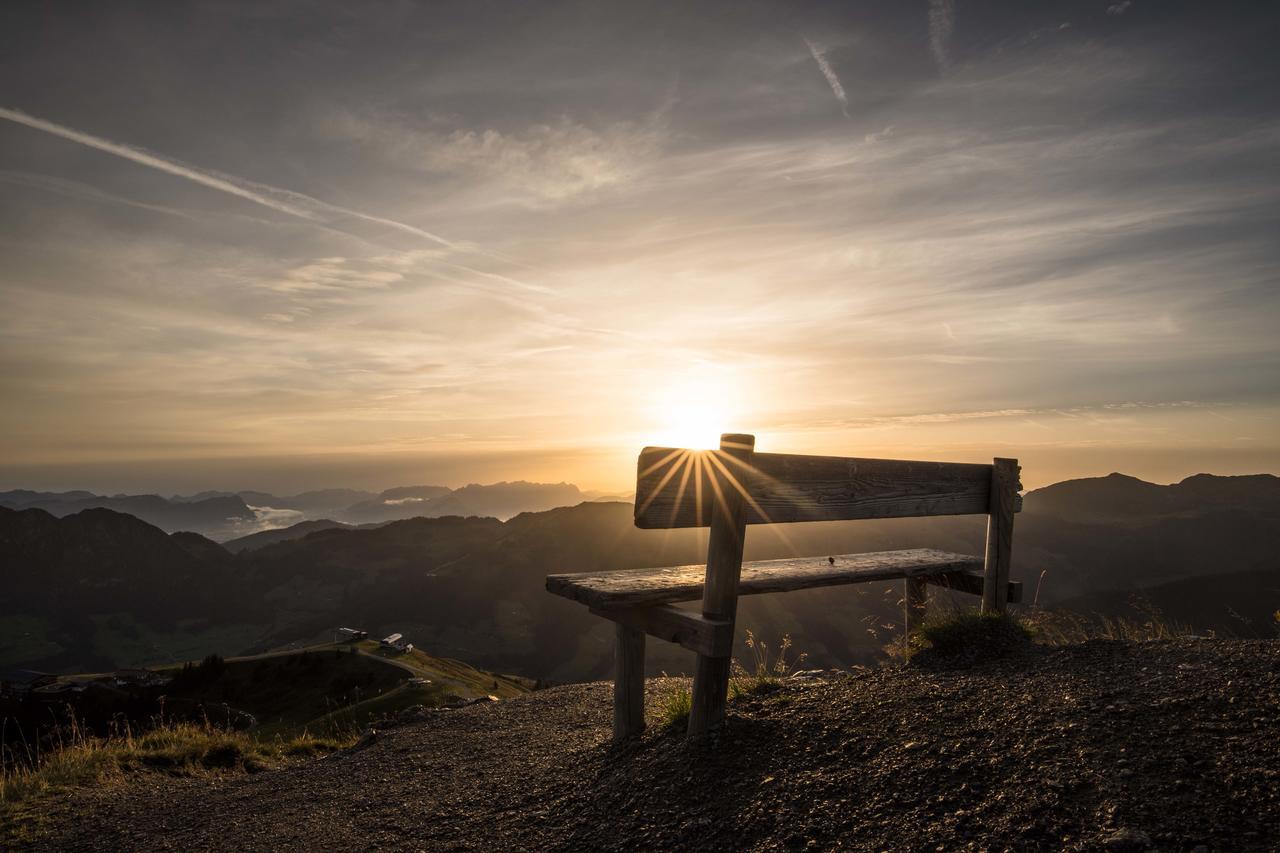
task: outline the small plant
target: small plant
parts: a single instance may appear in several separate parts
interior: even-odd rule
[[[924,652],[931,658],[949,659],[970,655],[989,656],[1006,652],[1025,646],[1032,639],[1032,631],[1016,618],[1006,613],[985,613],[972,609],[930,614],[906,640],[905,656],[909,661]]]
[[[73,716],[67,725],[58,730],[56,747],[51,751],[28,755],[25,761],[5,761],[0,776],[0,812],[45,791],[96,784],[131,773],[153,770],[182,775],[237,769],[253,772],[271,767],[284,757],[300,757],[335,751],[355,741],[355,732],[319,738],[306,733],[288,740],[260,741],[245,733],[220,728],[209,723],[173,722],[158,720],[153,728],[138,734],[126,723],[104,738],[88,733]]]
[[[660,696],[656,704],[656,712],[658,725],[664,728],[673,728],[685,722],[691,713],[692,703],[692,694],[688,687],[678,686],[670,689]]]
[[[1038,642],[1055,646],[1075,644],[1097,639],[1136,642],[1173,639],[1192,636],[1196,633],[1192,627],[1168,618],[1155,605],[1143,598],[1136,597],[1129,603],[1140,616],[1136,619],[1119,616],[1110,616],[1098,614],[1087,615],[1069,611],[1032,608],[1026,616],[1025,623],[1033,632]]]
[[[746,644],[752,655],[752,669],[748,670],[735,658],[732,663],[729,693],[732,698],[764,692],[775,688],[807,658],[805,653],[798,654],[793,661],[788,661],[787,656],[791,648],[790,635],[783,635],[776,658],[772,658],[767,644],[757,639],[749,628],[746,632]]]

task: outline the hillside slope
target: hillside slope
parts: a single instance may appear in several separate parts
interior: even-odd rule
[[[345,528],[349,526],[343,523],[326,519],[299,522],[287,527],[262,531],[226,541],[221,544],[224,549],[234,554],[244,551],[253,551],[270,545],[302,538],[312,533],[324,530]]]
[[[840,845],[857,850],[994,848],[1094,850],[1267,850],[1280,831],[1280,641],[1182,641],[1136,644],[1095,641],[1071,648],[1032,647],[1022,655],[953,669],[912,666],[867,670],[823,681],[790,683],[778,691],[732,702],[728,727],[714,749],[692,748],[672,732],[654,731],[620,750],[609,747],[610,685],[603,683],[556,688],[515,700],[433,714],[427,721],[383,730],[368,747],[270,773],[184,781],[147,775],[50,804],[48,833],[36,847],[51,850],[595,849],[814,849]]]
[[[56,520],[39,510],[0,511],[0,567],[31,593],[0,598],[0,668],[22,667],[66,672],[261,651],[294,641],[319,642],[339,625],[356,625],[376,636],[396,631],[434,652],[487,668],[560,682],[607,676],[612,652],[612,628],[581,607],[545,593],[544,577],[551,573],[696,563],[705,558],[705,530],[636,530],[629,503],[590,503],[518,515],[504,522],[491,518],[414,518],[371,529],[328,528],[233,555],[217,544],[187,533],[167,537],[130,517],[98,509]],[[1131,616],[1128,603],[1135,594],[1146,596],[1195,629],[1241,636],[1268,636],[1271,615],[1280,605],[1280,477],[1193,477],[1168,487],[1116,476],[1060,483],[1028,494],[1014,530],[1013,570],[1040,604]],[[879,660],[883,644],[898,631],[901,584],[870,584],[743,599],[737,624],[773,641],[787,632],[816,666]],[[928,547],[973,554],[983,553],[984,516],[752,526],[746,541],[747,559]],[[661,648],[650,657],[650,673],[689,671],[687,654]]]
[[[328,644],[301,649],[225,660],[214,678],[178,680],[162,688],[171,709],[175,699],[227,703],[237,710],[251,713],[259,724],[251,731],[256,737],[294,736],[306,729],[319,732],[354,724],[359,725],[410,705],[438,706],[450,701],[467,700],[493,695],[506,699],[526,692],[533,686],[526,681],[476,669],[460,661],[434,657],[417,648],[405,654],[387,650],[373,640],[349,644]],[[167,675],[179,675],[179,667],[160,670]]]

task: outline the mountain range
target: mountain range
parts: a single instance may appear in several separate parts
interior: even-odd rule
[[[544,484],[519,481],[468,485],[458,489],[432,485],[394,487],[380,493],[351,489],[324,489],[286,496],[251,490],[237,492],[207,491],[188,496],[132,495],[99,495],[88,491],[42,492],[20,489],[0,492],[0,506],[15,509],[41,509],[58,518],[96,507],[130,514],[168,532],[191,531],[218,541],[229,541],[262,532],[281,529],[303,521],[327,521],[332,524],[369,525],[415,517],[438,517],[448,515],[478,515],[507,519],[519,513],[576,504],[590,498],[571,483]]]
[[[312,521],[223,545],[194,533],[168,533],[139,519],[104,507],[57,515],[37,507],[0,510],[0,569],[8,593],[0,599],[0,666],[77,671],[267,650],[293,641],[324,638],[340,625],[361,628],[376,636],[396,631],[435,654],[461,658],[484,668],[564,681],[607,675],[613,651],[609,626],[582,608],[544,592],[545,574],[700,562],[705,554],[705,530],[643,531],[633,527],[631,505],[618,502],[584,502],[508,518],[454,515],[409,518],[366,528]],[[1028,493],[1014,529],[1014,575],[1026,582],[1026,602],[1122,614],[1139,594],[1200,629],[1247,635],[1272,631],[1269,615],[1280,606],[1280,478],[1196,476],[1167,487],[1117,475],[1061,483]],[[901,584],[832,588],[742,599],[738,623],[768,641],[788,633],[813,666],[836,666],[875,660],[896,632]],[[981,554],[985,519],[977,516],[752,527],[745,547],[748,560],[925,546]],[[688,671],[687,653],[656,642],[649,661],[654,673]],[[528,490],[511,488],[495,493],[498,505]],[[192,496],[194,504],[227,496]],[[421,498],[425,505],[458,494]]]

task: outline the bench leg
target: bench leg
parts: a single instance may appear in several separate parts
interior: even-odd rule
[[[613,741],[617,742],[644,730],[644,682],[645,632],[616,623]]]
[[[1002,613],[1006,611],[1015,505],[1019,486],[1019,467],[1016,459],[995,458],[993,462],[990,509],[988,521],[982,604],[982,613]]]
[[[699,654],[696,661],[692,692],[692,699],[687,732],[690,737],[705,735],[722,724],[725,714],[729,679],[731,671],[731,657],[711,657]]]

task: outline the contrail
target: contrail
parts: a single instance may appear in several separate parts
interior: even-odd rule
[[[849,118],[848,105],[848,100],[844,89],[838,77],[826,58],[824,51],[820,49],[811,41],[804,39],[805,42],[820,70],[832,89],[834,95],[841,105],[843,115]]]
[[[322,214],[346,216],[390,227],[451,248],[459,248],[452,241],[405,223],[333,205],[300,193],[251,181],[216,171],[195,168],[141,149],[108,140],[14,110],[0,107],[1,118],[161,171],[295,217],[317,222],[328,222]]]
[[[930,0],[929,21],[930,45],[932,53],[940,71],[946,72],[950,64],[948,49],[948,41],[952,31],[954,22],[954,9],[952,0]]]

